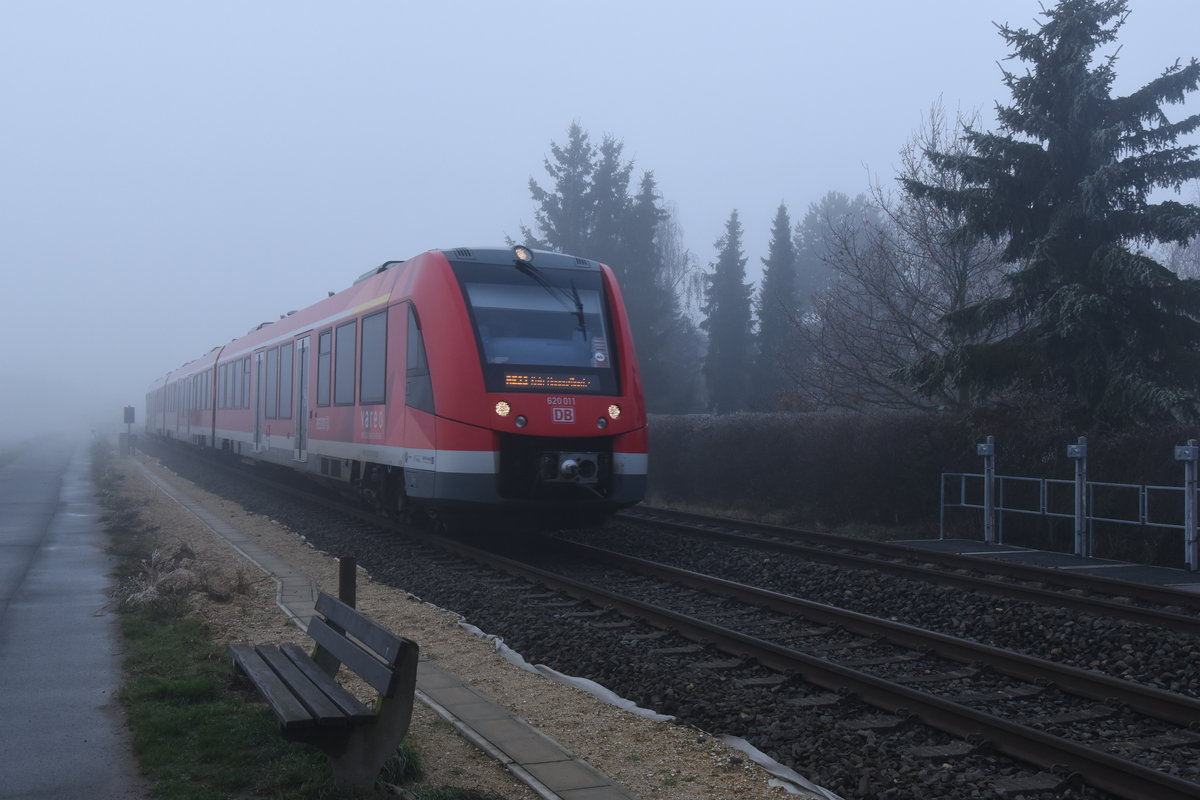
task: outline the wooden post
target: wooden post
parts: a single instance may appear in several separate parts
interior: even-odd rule
[[[340,556],[339,560],[339,575],[338,598],[352,608],[356,607],[356,559],[351,556]]]

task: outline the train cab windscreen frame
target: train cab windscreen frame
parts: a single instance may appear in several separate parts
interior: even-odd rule
[[[503,264],[456,261],[451,263],[459,282],[472,324],[487,392],[540,392],[619,395],[620,385],[603,276],[598,268],[538,267],[519,261]]]

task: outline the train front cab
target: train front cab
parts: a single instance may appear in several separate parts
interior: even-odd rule
[[[482,503],[520,509],[536,508],[593,518],[641,501],[646,489],[646,429],[640,379],[619,291],[610,269],[585,259],[518,248],[514,250],[447,251],[451,271],[428,277],[431,282],[453,281],[436,287],[440,297],[457,296],[463,300],[435,313],[423,312],[420,278],[413,294],[434,389],[436,449],[430,455],[409,446],[406,479],[408,494],[443,503]],[[408,405],[413,405],[413,329],[409,328]]]

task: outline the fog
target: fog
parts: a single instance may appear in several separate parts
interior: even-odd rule
[[[699,266],[708,266],[729,211],[739,209],[752,271],[765,253],[775,208],[786,201],[795,220],[826,192],[864,193],[871,179],[890,182],[897,153],[938,98],[947,109],[981,110],[988,128],[994,103],[1009,101],[998,64],[1008,53],[992,21],[1036,27],[1038,0],[780,2],[442,2],[165,2],[10,0],[0,4],[0,81],[4,106],[0,154],[1,308],[8,339],[0,354],[0,441],[57,426],[119,425],[123,405],[141,406],[145,387],[155,378],[266,321],[344,288],[369,267],[434,248],[501,243],[534,221],[528,178],[547,184],[542,161],[575,120],[597,141],[607,133],[623,141],[637,172],[652,170]],[[1128,94],[1178,59],[1200,56],[1200,5],[1193,0],[1131,0],[1132,13],[1120,36],[1117,93]],[[1172,120],[1200,110],[1194,95],[1186,107],[1169,107]]]

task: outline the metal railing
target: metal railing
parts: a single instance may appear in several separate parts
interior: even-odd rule
[[[982,512],[984,541],[990,544],[1004,544],[1005,520],[1015,515],[1035,516],[1044,519],[1072,519],[1074,554],[1083,557],[1093,556],[1097,523],[1179,530],[1183,534],[1184,560],[1191,571],[1200,570],[1200,538],[1197,531],[1197,468],[1200,461],[1200,448],[1194,440],[1175,448],[1175,459],[1184,463],[1184,486],[1166,486],[1089,481],[1087,477],[1087,445],[1085,436],[1066,450],[1075,463],[1075,480],[998,475],[995,471],[995,444],[992,436],[976,448],[984,463],[984,473],[941,473],[939,538],[946,539],[946,511],[952,509],[970,509]],[[1105,495],[1106,505],[1098,504],[1098,493]],[[1129,512],[1124,515],[1116,515],[1121,508]]]

